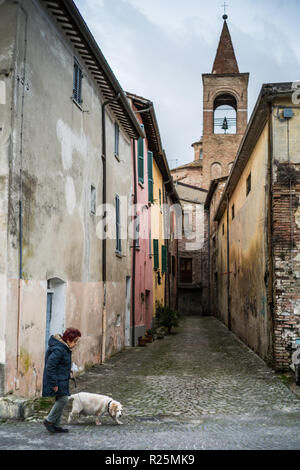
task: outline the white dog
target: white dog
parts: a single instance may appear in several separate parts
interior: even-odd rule
[[[122,414],[122,405],[118,402],[107,396],[103,395],[95,394],[85,392],[81,392],[76,394],[69,396],[69,400],[73,399],[72,410],[69,415],[68,420],[68,425],[75,417],[79,417],[80,413],[83,412],[87,416],[96,416],[96,425],[101,425],[100,416],[104,414],[107,411],[117,424],[122,424],[119,418]]]

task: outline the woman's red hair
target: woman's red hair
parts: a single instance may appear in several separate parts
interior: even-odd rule
[[[68,340],[70,342],[74,341],[75,338],[80,337],[81,337],[81,332],[77,329],[71,327],[66,329],[62,337],[62,339],[65,343]]]

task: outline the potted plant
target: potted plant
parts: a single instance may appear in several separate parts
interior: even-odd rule
[[[146,340],[145,336],[140,336],[138,339],[138,346],[145,347],[146,345]]]
[[[175,327],[179,326],[179,314],[177,310],[174,310],[169,307],[165,307],[158,303],[156,309],[156,321],[159,327],[165,327],[167,331],[167,334],[170,334],[173,327]]]
[[[152,343],[153,341],[153,330],[149,329],[148,331],[147,329],[146,336],[146,340],[148,343]]]

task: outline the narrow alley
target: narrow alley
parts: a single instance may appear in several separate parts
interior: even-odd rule
[[[70,433],[63,435],[50,435],[41,423],[48,408],[37,410],[35,415],[22,422],[2,422],[0,426],[0,449],[69,449],[104,450],[174,449],[178,450],[265,449],[300,449],[300,400],[262,360],[242,343],[221,323],[214,317],[184,317],[180,326],[174,333],[145,347],[129,348],[111,358],[103,365],[93,366],[77,379],[77,389],[71,384],[71,393],[86,391],[109,395],[122,403],[124,408],[122,419],[123,426],[117,426],[107,414],[102,417],[102,426],[95,426],[93,417],[83,417],[69,426]],[[68,404],[65,413],[66,419],[71,408]]]

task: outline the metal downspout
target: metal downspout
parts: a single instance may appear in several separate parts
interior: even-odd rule
[[[102,151],[103,173],[103,180],[102,203],[104,212],[103,215],[103,228],[104,232],[104,219],[106,218],[106,212],[105,208],[106,202],[106,114],[105,110],[106,106],[114,102],[119,100],[120,96],[119,92],[115,97],[109,100],[105,101],[102,105]],[[103,301],[102,324],[102,342],[101,363],[105,362],[105,354],[106,332],[106,236],[103,232],[102,247],[102,271],[103,293]]]
[[[27,11],[19,4],[20,9],[24,13],[25,17],[24,39],[23,76],[20,80],[23,87],[22,91],[21,110],[21,118],[20,141],[20,160],[19,183],[19,263],[18,296],[17,332],[17,356],[16,360],[17,372],[17,376],[19,376],[20,360],[20,333],[21,311],[22,280],[23,276],[23,207],[22,203],[23,191],[23,140],[24,114],[25,89],[26,83],[26,73],[27,51],[28,16]],[[15,383],[15,388],[19,389],[19,384]]]

